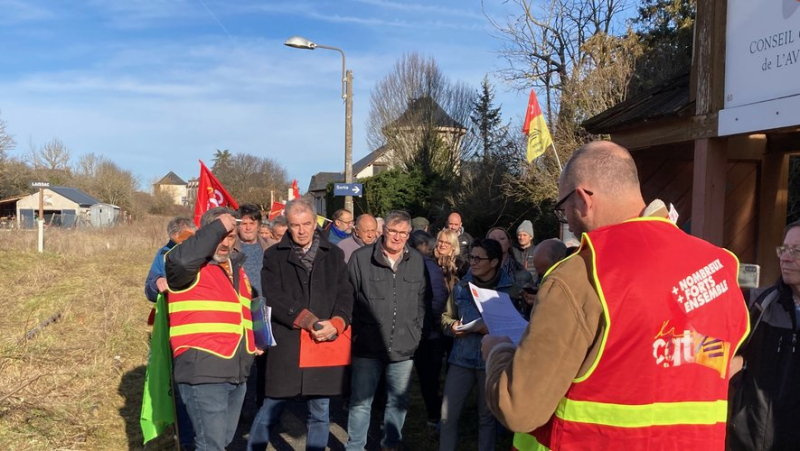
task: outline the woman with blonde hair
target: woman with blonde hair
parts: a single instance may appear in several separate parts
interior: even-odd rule
[[[458,235],[455,231],[445,228],[438,233],[436,245],[434,252],[435,259],[444,274],[445,280],[448,290],[448,295],[452,291],[453,287],[463,275],[458,272],[461,266],[460,247],[458,239]]]

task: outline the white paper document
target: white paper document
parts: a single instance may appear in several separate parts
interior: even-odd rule
[[[463,323],[455,328],[456,331],[472,332],[477,330],[484,326],[485,322],[482,318],[478,318],[466,324]]]
[[[517,345],[521,338],[523,333],[527,327],[528,323],[515,308],[508,294],[492,290],[479,288],[473,284],[469,282],[469,288],[480,312],[491,335],[507,336]]]
[[[264,297],[259,297],[251,301],[251,311],[253,326],[253,330],[257,349],[266,350],[268,347],[277,346],[272,330],[271,323],[271,307],[266,305]]]

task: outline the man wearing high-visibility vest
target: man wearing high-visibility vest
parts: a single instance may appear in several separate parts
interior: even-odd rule
[[[250,306],[252,291],[249,280],[243,270],[244,254],[232,254],[237,230],[236,212],[226,207],[219,207],[207,211],[201,218],[201,228],[193,235],[167,253],[165,266],[168,289],[169,338],[173,357],[173,378],[193,424],[196,450],[223,450],[233,439],[246,389],[246,382],[256,349],[254,339]]]
[[[635,162],[627,151],[614,143],[601,141],[586,145],[575,152],[561,175],[556,213],[581,240],[581,249],[548,271],[538,293],[538,303],[529,326],[516,346],[507,337],[485,336],[482,353],[487,361],[486,396],[490,409],[502,423],[515,432],[514,450],[646,449],[651,450],[724,450],[730,360],[749,330],[747,308],[737,283],[738,261],[732,253],[684,233],[666,218],[666,208],[647,208],[641,194]]]

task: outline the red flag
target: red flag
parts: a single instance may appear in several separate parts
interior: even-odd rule
[[[293,198],[296,199],[300,197],[299,189],[298,187],[297,180],[295,179],[292,184]]]
[[[528,106],[525,119],[523,126],[523,131],[528,137],[528,143],[526,153],[526,159],[530,162],[542,155],[549,146],[553,145],[553,141],[533,89],[531,89]]]
[[[276,217],[282,214],[283,214],[285,205],[282,203],[277,202],[273,202],[271,208],[268,218],[271,221]]]
[[[204,213],[212,208],[219,207],[229,207],[234,209],[238,209],[238,204],[201,160],[200,162],[201,168],[196,200],[194,218],[195,224],[200,228],[200,218]]]

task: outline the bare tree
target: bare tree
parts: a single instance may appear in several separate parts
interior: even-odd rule
[[[72,183],[77,187],[96,197],[103,202],[119,206],[123,209],[130,210],[134,202],[134,193],[138,185],[138,180],[132,172],[121,168],[113,162],[104,157],[89,153],[81,156],[72,171],[74,175]]]
[[[637,36],[627,29],[621,14],[626,7],[627,0],[552,0],[546,5],[530,0],[509,0],[516,7],[519,14],[505,18],[504,22],[489,18],[502,44],[501,52],[509,66],[499,74],[516,89],[540,88],[544,93],[544,107],[556,149],[562,161],[566,161],[573,150],[593,137],[589,136],[581,126],[583,121],[624,100],[627,86],[634,72],[634,64],[642,49]],[[537,202],[555,196],[557,179],[559,172],[554,161],[536,161],[521,176],[506,177],[509,194]],[[524,136],[519,140],[524,146]]]
[[[7,156],[7,152],[15,148],[16,143],[12,136],[6,132],[6,122],[0,117],[0,164],[6,160]]]
[[[595,35],[611,35],[617,33],[624,24],[619,17],[626,7],[626,0],[551,0],[547,6],[533,0],[510,0],[511,4],[517,7],[518,14],[507,17],[504,22],[488,17],[502,43],[501,55],[507,60],[508,67],[499,71],[502,77],[518,89],[526,89],[532,86],[543,88],[545,95],[545,111],[552,122],[555,113],[569,120],[569,108],[561,108],[561,93],[568,89],[570,84],[580,81],[580,74],[592,69],[594,54],[584,46]]]
[[[458,168],[461,160],[474,149],[474,139],[465,132],[470,124],[470,116],[474,92],[464,83],[450,81],[443,74],[433,58],[411,53],[402,57],[396,62],[392,72],[380,81],[372,91],[370,100],[371,106],[367,124],[367,139],[371,150],[386,145],[392,151],[391,155],[403,170],[420,165],[424,173],[453,174],[453,168]]]
[[[231,154],[227,149],[223,151],[217,150],[214,160],[214,174],[239,203],[254,203],[265,206],[269,203],[270,192],[274,191],[278,196],[285,193],[289,186],[288,176],[284,168],[277,162],[269,158],[243,153]]]
[[[70,151],[62,141],[56,138],[39,148],[36,148],[31,142],[30,157],[31,163],[35,169],[42,169],[51,171],[64,170],[69,169],[70,157]]]

